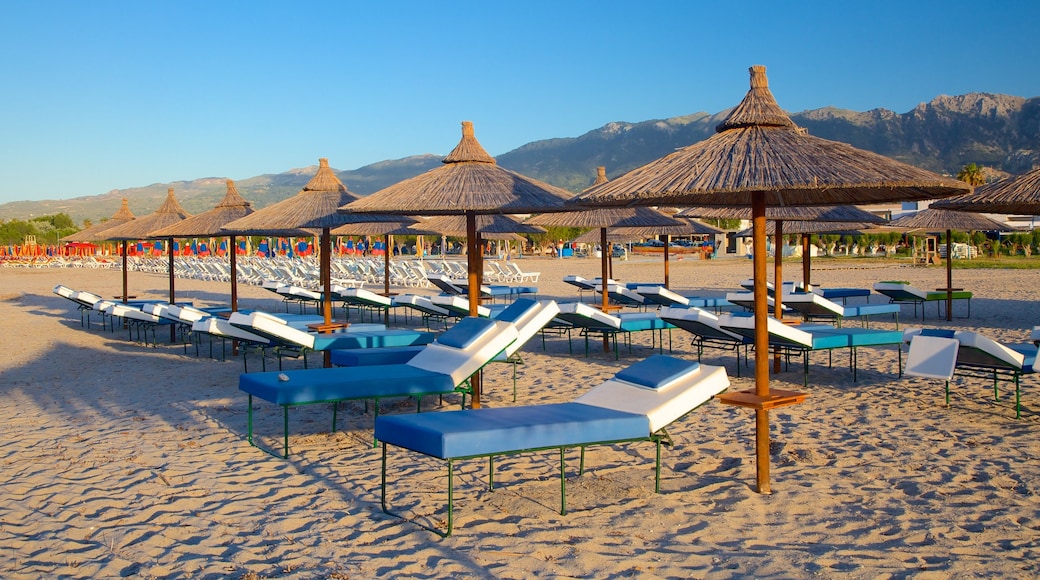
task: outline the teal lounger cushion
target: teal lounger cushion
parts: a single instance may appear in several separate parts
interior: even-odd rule
[[[642,438],[651,435],[647,416],[577,403],[556,404],[428,413],[413,415],[391,415],[378,417],[375,424],[375,435],[378,440],[442,459],[483,456],[509,452]]]
[[[439,337],[436,341],[441,345],[453,348],[465,349],[482,338],[484,334],[490,332],[494,329],[493,323],[489,320],[476,317],[467,317],[462,319]]]
[[[615,377],[620,380],[640,386],[652,389],[663,389],[688,373],[699,367],[699,363],[685,360],[674,357],[661,355],[653,355],[628,367],[617,373]]]
[[[323,334],[314,337],[312,349],[318,351],[346,349],[398,347],[430,344],[434,339],[434,334],[429,332],[400,329],[393,329],[389,330],[364,332],[346,332]]]
[[[265,401],[280,405],[308,404],[353,399],[364,399],[434,393],[448,393],[454,391],[455,385],[450,375],[428,371],[407,365],[381,365],[377,366],[331,368],[240,374],[239,389]],[[282,376],[289,378],[283,381]]]
[[[425,347],[419,344],[418,346],[411,346],[380,348],[370,349],[366,348],[360,349],[341,349],[331,351],[330,360],[333,365],[346,367],[404,364],[412,359]]]
[[[872,346],[895,344],[901,344],[904,336],[901,331],[890,330],[855,328],[835,328],[833,329],[815,329],[811,331],[814,337],[814,348],[818,336],[830,335],[843,338],[849,347]]]

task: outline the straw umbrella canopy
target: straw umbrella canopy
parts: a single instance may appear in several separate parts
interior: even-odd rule
[[[104,233],[116,227],[135,219],[136,217],[130,210],[128,206],[128,200],[123,198],[119,210],[109,219],[64,237],[63,240],[71,242],[87,242],[107,239]]]
[[[966,184],[844,144],[811,136],[799,128],[779,106],[769,89],[764,66],[753,66],[751,71],[751,87],[743,100],[716,129],[716,135],[647,164],[613,180],[593,187],[571,202],[586,205],[664,205],[751,206],[754,226],[755,330],[756,367],[755,388],[752,392],[723,395],[722,401],[754,408],[756,417],[757,490],[770,494],[768,409],[803,401],[806,394],[771,391],[769,387],[765,242],[766,206],[863,204],[936,198],[970,191]]]
[[[229,248],[231,296],[231,311],[237,311],[237,267],[236,234],[227,232],[222,229],[228,223],[252,213],[251,203],[243,198],[238,192],[233,180],[226,179],[226,196],[212,209],[155,231],[149,237],[178,237],[229,236]]]
[[[340,210],[350,213],[384,213],[431,216],[438,215],[465,215],[467,219],[468,267],[470,314],[476,317],[479,304],[479,278],[482,274],[481,253],[477,247],[476,214],[517,214],[565,210],[563,203],[573,195],[568,191],[499,167],[495,159],[486,152],[476,139],[472,123],[466,120],[462,125],[462,138],[456,147],[444,160],[442,166],[385,188],[358,201],[346,205]],[[473,386],[473,407],[480,408],[480,385],[479,374]]]
[[[143,217],[137,218],[105,232],[105,240],[123,241],[123,303],[127,302],[127,242],[149,238],[151,232],[176,223],[191,216],[180,205],[175,197],[173,188],[168,188],[167,198],[156,211]],[[175,304],[175,289],[172,244],[168,244],[169,303]]]
[[[948,209],[929,208],[904,216],[890,222],[889,226],[906,230],[921,230],[931,232],[940,232],[945,230],[946,242],[946,270],[947,278],[945,290],[947,294],[947,320],[952,321],[952,303],[954,289],[952,283],[952,230],[963,231],[1000,231],[1009,229],[1006,225],[981,215]]]
[[[952,197],[932,204],[931,208],[937,208],[973,212],[1036,215],[1040,215],[1040,167],[1023,174],[996,182],[979,186],[970,194]]]
[[[256,211],[249,215],[224,225],[223,232],[251,235],[263,235],[320,237],[320,281],[323,291],[323,315],[326,326],[332,323],[331,280],[331,228],[353,221],[386,221],[379,216],[370,216],[365,220],[356,220],[336,212],[338,208],[359,198],[342,183],[329,166],[328,158],[320,158],[318,171],[297,195]],[[331,364],[326,352],[326,365]]]

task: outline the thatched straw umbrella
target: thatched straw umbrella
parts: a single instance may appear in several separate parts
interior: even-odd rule
[[[1040,215],[1040,169],[1034,169],[1026,173],[996,182],[979,186],[970,194],[952,197],[932,204],[930,208],[956,210],[972,212],[1035,215]]]
[[[62,238],[64,241],[75,242],[89,242],[107,239],[104,233],[116,227],[135,219],[136,217],[130,210],[128,206],[128,200],[123,198],[119,209],[111,218],[74,233]]]
[[[181,237],[225,236],[229,234],[222,229],[228,223],[251,214],[253,210],[250,203],[239,194],[233,180],[226,179],[226,196],[212,209],[151,233],[150,237]],[[233,232],[229,237],[231,290],[231,311],[237,311],[237,259],[236,236]]]
[[[947,281],[945,290],[947,294],[947,320],[952,321],[952,302],[954,289],[952,285],[952,230],[969,232],[974,231],[1000,231],[1010,229],[1006,225],[981,215],[948,209],[928,208],[889,222],[888,226],[908,230],[920,230],[930,232],[940,232],[945,230],[946,240],[946,267]]]
[[[798,128],[777,104],[768,87],[764,66],[751,67],[751,87],[744,99],[717,128],[717,134],[588,190],[572,202],[589,206],[612,205],[694,205],[751,207],[754,227],[755,328],[755,391],[722,395],[723,402],[752,407],[756,415],[757,490],[762,493],[770,493],[769,466],[769,409],[803,401],[806,394],[774,391],[769,388],[765,238],[766,206],[866,204],[941,197],[969,191],[966,184],[841,143],[813,137]]]
[[[173,188],[169,188],[166,200],[155,212],[120,225],[105,232],[105,240],[123,241],[123,302],[127,303],[127,242],[148,238],[151,232],[173,224],[191,216],[180,206],[175,197]],[[169,300],[170,304],[175,304],[175,289],[172,244],[167,243],[168,258]],[[174,331],[171,327],[171,338]]]
[[[443,166],[397,183],[341,208],[346,213],[388,213],[408,215],[465,215],[467,219],[469,297],[471,313],[475,317],[479,304],[480,279],[482,269],[475,218],[477,214],[517,214],[564,210],[563,203],[571,197],[571,192],[499,167],[494,158],[487,153],[476,139],[472,123],[467,121],[462,123],[463,135],[457,146],[443,161]],[[472,407],[480,407],[480,375],[474,377]]]
[[[320,281],[323,291],[323,314],[326,327],[332,323],[331,278],[331,229],[355,220],[336,212],[338,207],[359,199],[356,195],[350,192],[329,167],[328,158],[320,158],[317,172],[298,194],[224,225],[223,232],[250,235],[302,236],[313,237],[320,236]],[[377,216],[369,216],[368,221],[382,221]],[[325,358],[326,366],[331,365],[327,352]]]

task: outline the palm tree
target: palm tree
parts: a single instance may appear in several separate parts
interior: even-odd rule
[[[971,163],[964,166],[956,176],[957,179],[966,183],[972,186],[983,185],[986,181],[985,171],[975,163]]]

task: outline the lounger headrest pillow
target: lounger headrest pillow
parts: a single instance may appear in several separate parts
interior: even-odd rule
[[[662,355],[652,355],[646,359],[634,364],[619,372],[615,375],[616,379],[651,389],[662,389],[699,366],[699,363]]]
[[[495,319],[507,322],[516,323],[520,320],[533,308],[538,307],[538,302],[531,299],[522,298],[518,299],[502,311]]]
[[[490,319],[475,317],[465,317],[438,337],[436,342],[442,345],[463,350],[478,340],[483,334],[492,330],[496,323]]]

